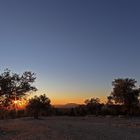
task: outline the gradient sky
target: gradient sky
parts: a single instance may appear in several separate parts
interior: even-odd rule
[[[104,97],[110,94],[112,88],[111,83],[114,78],[124,77],[135,78],[140,83],[140,0],[1,0],[0,3],[0,70],[3,71],[6,67],[17,73],[21,73],[27,70],[31,70],[37,74],[37,78],[36,85],[39,90],[37,93],[46,93],[48,97],[52,100],[52,103],[81,102],[90,97]]]

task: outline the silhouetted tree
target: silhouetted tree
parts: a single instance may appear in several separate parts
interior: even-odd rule
[[[99,98],[93,98],[85,100],[85,104],[88,104],[86,105],[91,104],[99,104],[100,100]]]
[[[33,73],[29,71],[24,72],[22,75],[16,74],[17,73],[13,73],[8,69],[7,69],[2,73],[0,75],[0,104],[3,106],[7,107],[14,101],[12,100],[17,100],[22,97],[24,96],[28,93],[32,91],[36,91],[37,90],[36,87],[32,86],[32,83],[34,83],[36,78],[34,73]]]
[[[113,100],[112,96],[108,96],[107,99],[107,103],[105,104],[109,105],[113,105]]]
[[[85,103],[90,114],[98,115],[98,114],[101,109],[100,99],[98,98],[90,98],[92,99],[87,99],[85,102]]]
[[[111,100],[114,100],[115,102],[116,103],[124,105],[126,109],[126,111],[129,115],[132,114],[133,110],[133,108],[137,106],[139,102],[138,97],[139,97],[140,89],[136,87],[136,83],[138,83],[134,80],[136,79],[131,79],[127,78],[125,79],[115,79],[112,83],[113,87],[114,85],[113,91],[110,96]]]
[[[38,119],[39,115],[40,115],[41,111],[46,111],[51,108],[51,106],[50,102],[51,102],[49,98],[44,94],[45,95],[41,95],[38,97],[39,96],[35,96],[29,100],[29,102],[26,108],[27,108],[27,111],[33,115],[35,119]]]

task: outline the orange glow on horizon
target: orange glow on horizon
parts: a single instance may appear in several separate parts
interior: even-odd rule
[[[62,98],[64,99],[60,98],[62,99],[52,99],[51,102],[52,105],[63,105],[69,103],[83,104],[84,104],[84,103],[86,99],[91,99],[89,98],[84,99],[80,98],[71,99],[65,98],[66,99]],[[106,97],[102,97],[100,98],[99,98],[101,103],[106,103]],[[91,98],[92,98],[92,97],[91,96]]]
[[[61,105],[69,103],[73,103],[82,104],[84,103],[84,100],[82,99],[52,99],[51,102],[52,105]]]
[[[106,103],[107,99],[105,95],[104,94],[104,90],[101,90],[97,91],[90,92],[78,91],[70,91],[72,92],[66,91],[61,91],[63,92],[57,91],[53,91],[46,94],[49,99],[51,100],[51,104],[54,105],[64,105],[69,103],[84,104],[84,103],[86,99],[90,99],[94,97],[97,98],[99,98],[101,103]],[[26,99],[29,99],[35,96],[35,95],[38,96],[39,96],[47,91],[44,90],[43,92],[43,90],[41,91],[42,90],[38,91],[34,94],[32,94]]]

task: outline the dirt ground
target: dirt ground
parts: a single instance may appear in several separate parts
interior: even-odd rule
[[[35,120],[32,118],[8,119],[10,120],[0,120],[0,140],[140,140],[140,118],[127,119],[123,118],[111,117],[47,117],[39,120]]]

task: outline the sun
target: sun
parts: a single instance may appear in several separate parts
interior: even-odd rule
[[[18,109],[22,109],[25,108],[26,104],[27,104],[26,100],[22,99],[18,100],[14,100],[13,102],[14,106],[14,108]]]
[[[15,99],[14,104],[17,104],[18,102],[18,100],[16,100]]]

